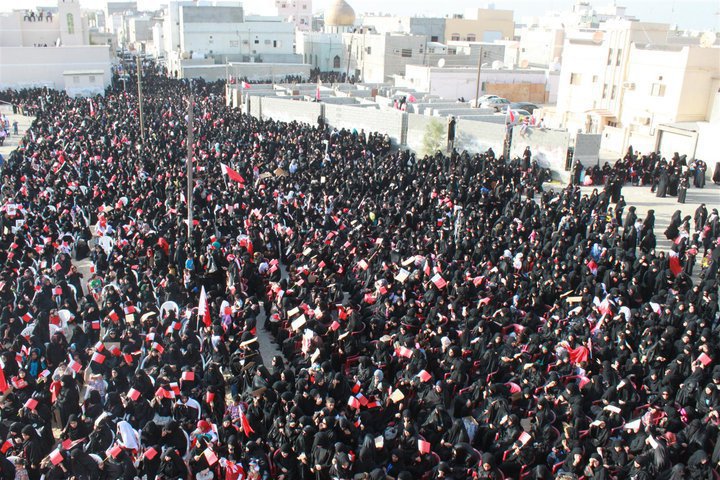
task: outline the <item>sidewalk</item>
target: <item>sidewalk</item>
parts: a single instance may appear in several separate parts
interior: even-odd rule
[[[0,146],[0,154],[7,159],[10,153],[17,148],[18,143],[32,123],[35,118],[12,113],[12,107],[8,105],[0,105],[0,112],[6,115],[10,122],[10,136],[6,138],[3,146]],[[12,123],[17,120],[18,122],[18,135],[13,135]]]

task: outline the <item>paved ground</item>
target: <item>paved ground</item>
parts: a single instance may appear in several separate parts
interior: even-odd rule
[[[687,215],[694,217],[695,209],[704,202],[709,214],[714,207],[720,209],[720,186],[708,182],[703,190],[692,187],[688,190],[685,204],[677,203],[677,197],[658,198],[650,190],[651,186],[624,186],[621,192],[625,199],[627,205],[624,210],[623,219],[630,205],[637,208],[636,213],[640,219],[644,219],[649,209],[655,210],[655,233],[657,240],[657,250],[668,252],[672,243],[663,235],[675,210],[681,210],[683,217]],[[694,279],[697,280],[697,275],[700,271],[699,266],[702,257],[698,256],[696,260],[696,266],[694,270]],[[589,186],[580,188],[583,193],[590,194],[595,188],[602,189],[602,187]],[[553,184],[552,188],[561,188],[560,184]],[[694,228],[694,222],[691,222],[690,226]]]
[[[0,153],[6,158],[12,150],[14,150],[17,146],[19,141],[30,126],[34,118],[20,115],[13,115],[11,106],[5,105],[0,105],[0,113],[5,114],[10,121],[11,127],[10,131],[11,136],[7,138],[2,146],[0,146]],[[17,119],[19,126],[18,124],[19,135],[12,135],[12,123]]]

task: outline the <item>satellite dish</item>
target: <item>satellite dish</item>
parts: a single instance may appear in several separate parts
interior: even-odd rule
[[[596,31],[592,36],[592,41],[597,44],[599,44],[603,42],[604,36],[604,32],[600,31]]]
[[[706,48],[713,46],[716,40],[716,34],[713,32],[707,31],[709,32],[705,32],[701,35],[699,43],[701,47],[705,47]]]
[[[442,58],[438,60],[437,65],[439,68],[443,68],[444,67],[446,62],[444,58]]]

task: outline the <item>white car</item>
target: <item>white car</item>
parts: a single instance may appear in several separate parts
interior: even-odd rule
[[[496,98],[491,98],[481,103],[481,107],[486,108],[491,108],[497,111],[504,111],[510,105],[510,101],[504,98],[498,97],[494,97]]]

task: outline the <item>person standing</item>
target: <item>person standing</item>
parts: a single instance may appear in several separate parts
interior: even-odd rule
[[[686,200],[687,191],[689,183],[687,176],[683,176],[680,182],[678,189],[678,203],[685,204]]]

